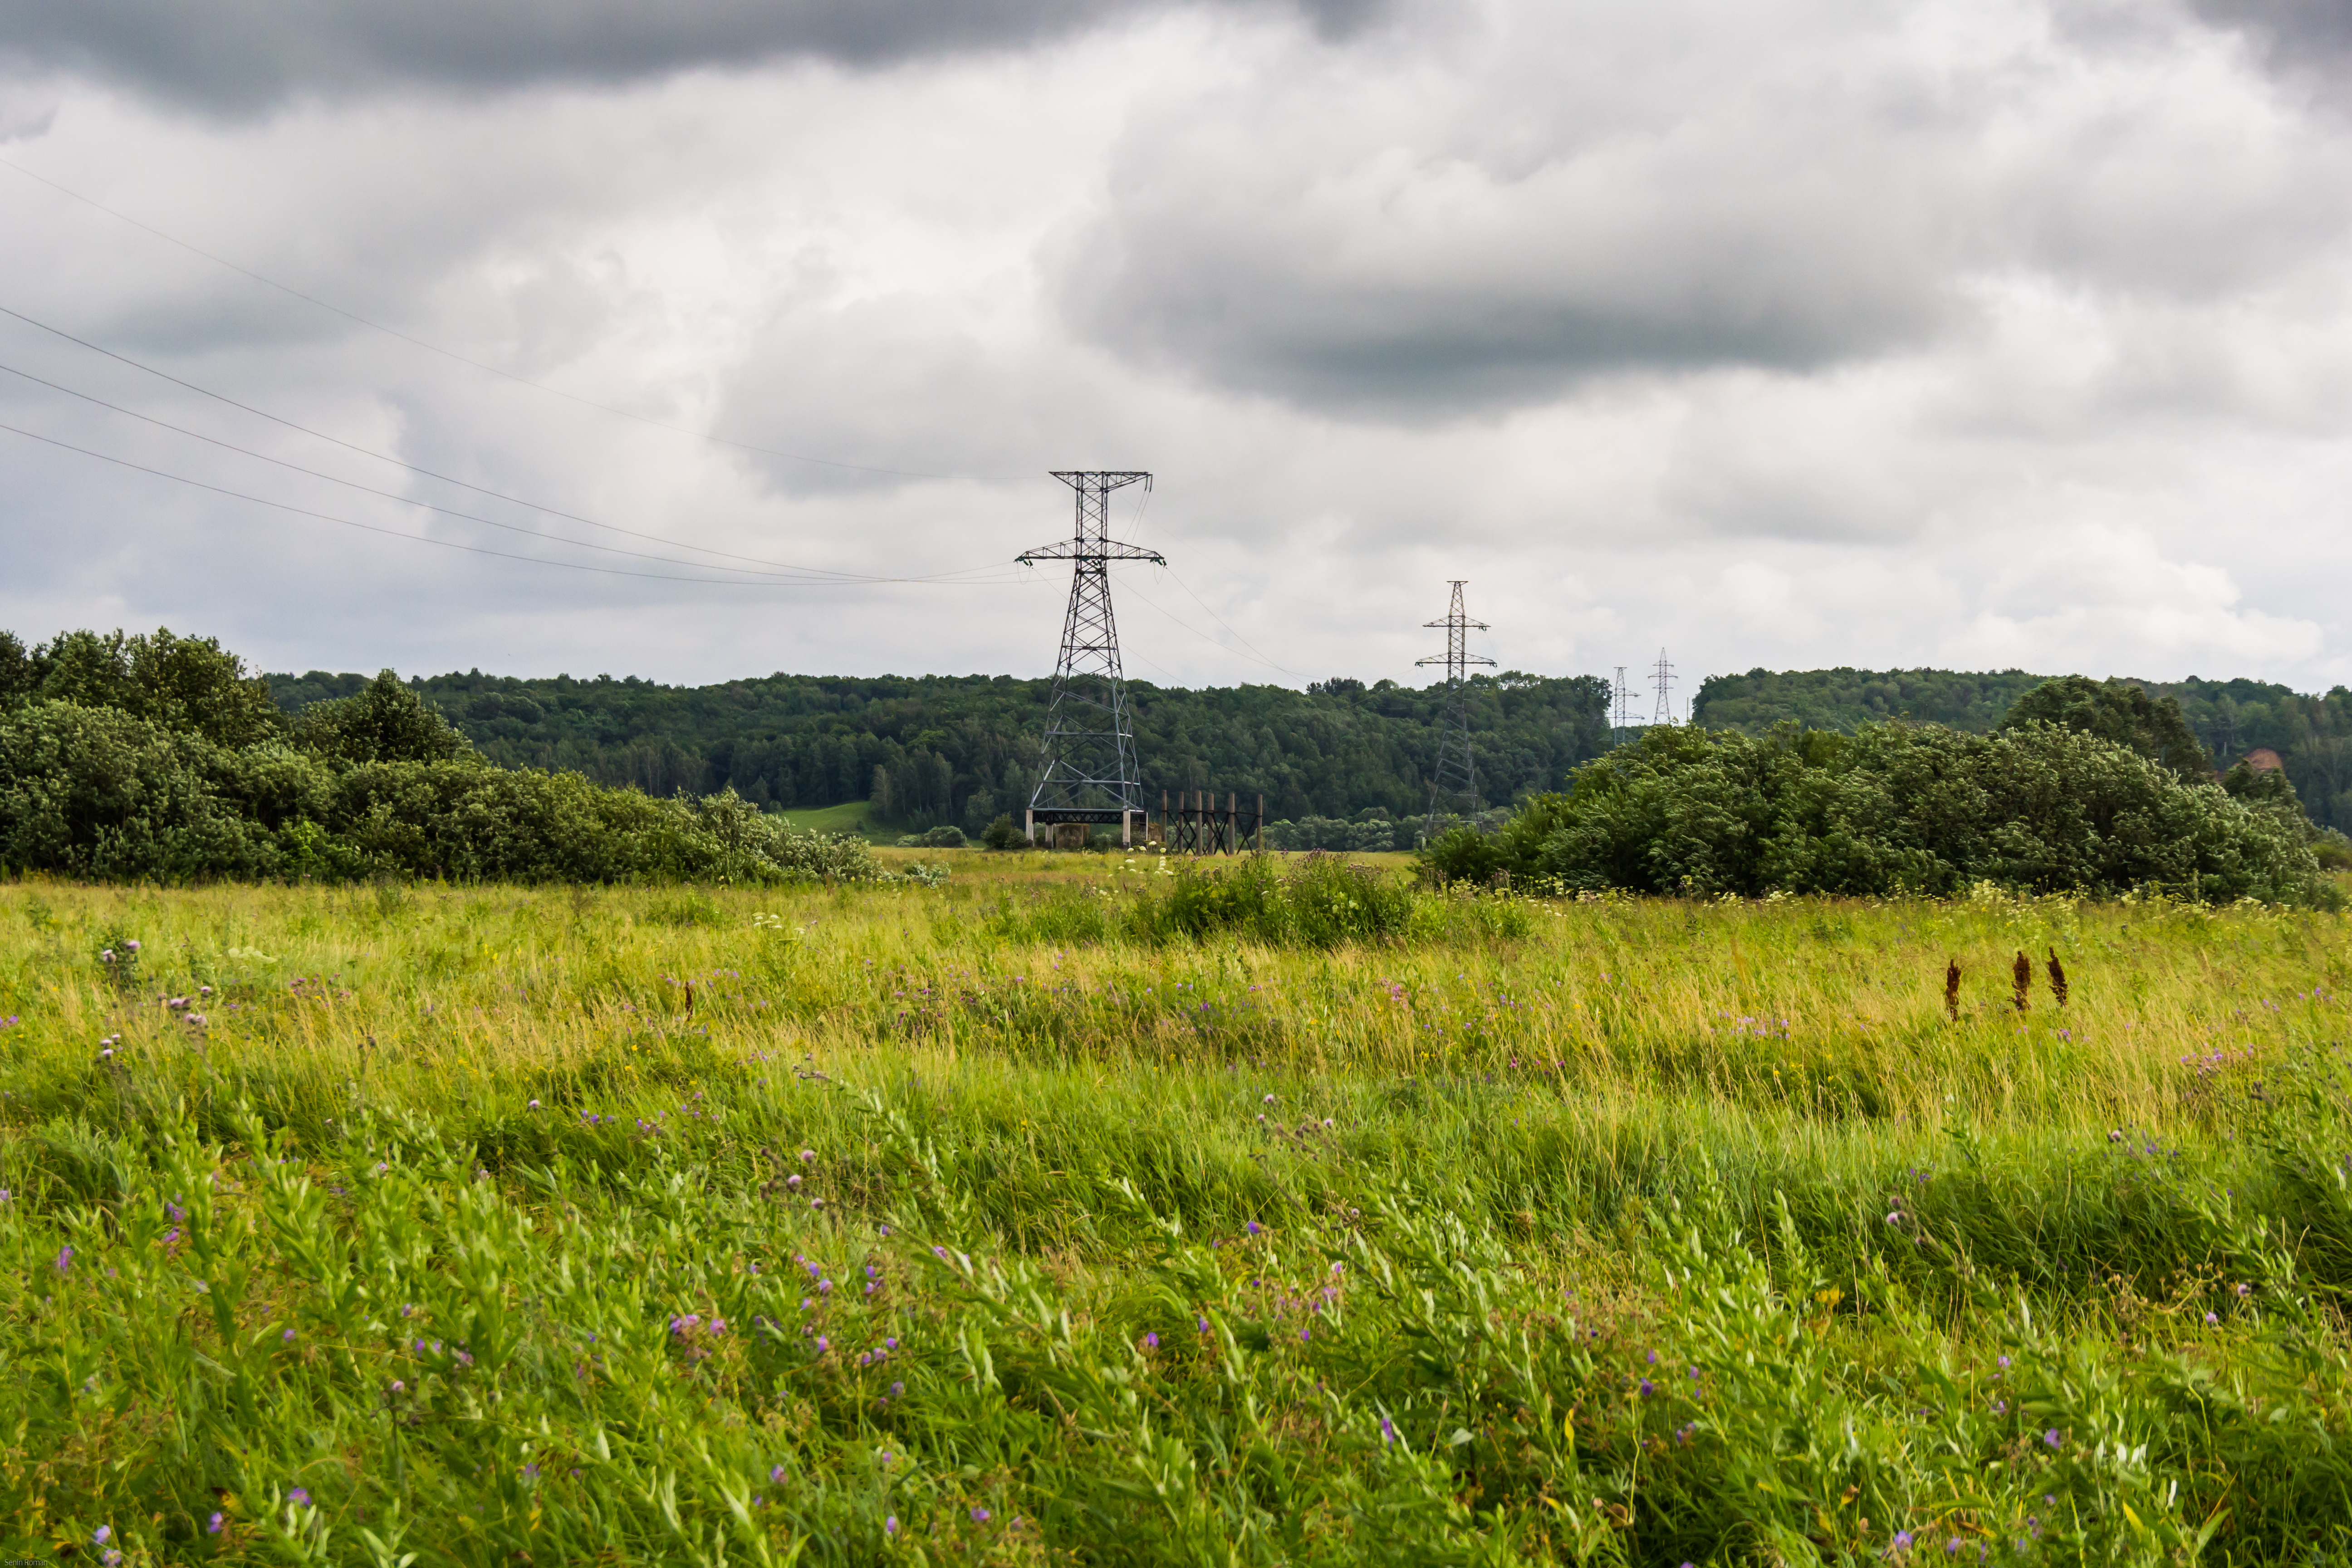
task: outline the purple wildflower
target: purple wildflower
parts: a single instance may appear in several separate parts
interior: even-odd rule
[[[1147,1349],[1156,1350],[1160,1343],[1159,1337],[1155,1331],[1148,1331],[1144,1338]]]
[[[971,1517],[974,1522],[987,1522],[992,1517],[990,1510],[983,1507],[976,1505],[971,1509]]]
[[[225,1522],[224,1514],[217,1510],[210,1515],[205,1527],[206,1533],[215,1535],[221,1532]]]

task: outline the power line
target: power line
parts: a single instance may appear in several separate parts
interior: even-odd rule
[[[755,571],[750,568],[713,565],[542,533],[533,529],[483,517],[366,485],[253,450],[121,406],[1,363],[1,371],[109,410],[239,455],[389,500],[550,542],[664,563],[735,573],[784,582],[847,585],[840,574],[812,575]],[[937,579],[861,577],[864,582],[929,582]]]
[[[359,325],[508,381],[613,416],[732,448],[827,468],[898,477],[995,483],[1025,482],[1027,477],[957,475],[852,463],[812,457],[721,437],[602,404],[516,374],[394,329],[261,274],[145,223],[7,160],[0,158],[0,164],[79,203],[236,273]]]
[[[538,565],[599,574],[724,586],[775,587],[803,584],[751,579],[700,578],[637,572],[530,556],[407,533],[252,495],[94,450],[1,422],[0,429],[52,447],[236,500],[312,519],[419,543]],[[944,584],[948,585],[996,585],[982,584]],[[894,580],[878,578],[872,581],[882,584]],[[814,585],[837,585],[831,583],[819,583]]]
[[[80,337],[0,304],[0,315],[5,315],[82,348],[158,378],[174,385],[278,426],[426,478],[536,511],[597,529],[730,560],[751,562],[756,565],[850,581],[914,581],[919,579],[880,577],[869,574],[847,573],[747,556],[673,541],[657,535],[606,523],[537,503],[432,470],[269,413]],[[990,569],[993,566],[970,568],[939,575],[946,578]],[[77,396],[87,396],[54,383],[42,383]],[[18,371],[29,380],[40,380]],[[132,417],[148,417],[133,413]]]
[[[1195,593],[1171,567],[1168,574],[1190,596],[1253,656],[1269,667],[1297,679],[1306,678],[1265,657],[1244,638],[1211,606]]]
[[[1135,587],[1133,579],[1129,576],[1127,593],[1183,629],[1223,652],[1234,657],[1250,658],[1285,674],[1295,674],[1262,657],[1236,649],[1223,641],[1182,619],[1150,599]],[[1171,570],[1168,575],[1174,577]]]

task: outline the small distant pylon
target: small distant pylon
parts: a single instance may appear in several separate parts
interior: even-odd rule
[[[1430,627],[1444,627],[1449,636],[1446,653],[1416,660],[1417,666],[1445,665],[1447,696],[1439,728],[1440,748],[1433,774],[1423,836],[1433,835],[1441,810],[1459,801],[1464,815],[1475,823],[1480,806],[1469,731],[1467,668],[1475,665],[1494,666],[1495,660],[1466,652],[1466,632],[1471,629],[1490,629],[1487,624],[1469,619],[1465,614],[1463,590],[1466,580],[1450,580],[1452,594],[1448,616],[1424,624]]]
[[[1622,743],[1628,731],[1633,727],[1631,689],[1626,679],[1627,667],[1616,667],[1612,692],[1612,744]]]
[[[1658,725],[1674,725],[1676,721],[1671,696],[1671,689],[1674,678],[1674,668],[1668,660],[1665,649],[1662,647],[1654,670],[1655,700],[1652,723]]]

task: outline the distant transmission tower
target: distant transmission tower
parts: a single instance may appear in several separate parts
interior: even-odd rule
[[[1652,724],[1671,725],[1676,721],[1670,694],[1675,671],[1667,658],[1663,647],[1654,671],[1655,702]]]
[[[1112,561],[1141,560],[1166,565],[1159,552],[1108,540],[1108,515],[1110,493],[1138,481],[1150,488],[1151,475],[1139,471],[1055,471],[1053,475],[1076,491],[1076,526],[1072,540],[1025,552],[1016,559],[1024,564],[1060,559],[1074,562],[1073,580],[1042,746],[1040,776],[1028,811],[1027,836],[1034,844],[1039,826],[1118,824],[1123,844],[1131,844],[1144,816],[1143,796],[1127,709],[1108,569]]]
[[[1612,743],[1622,743],[1627,732],[1633,725],[1631,703],[1632,694],[1626,678],[1627,667],[1615,667],[1615,676],[1612,691]]]
[[[1468,725],[1468,667],[1475,665],[1493,666],[1495,660],[1466,652],[1466,634],[1469,629],[1489,630],[1487,624],[1468,619],[1465,610],[1463,591],[1465,580],[1451,580],[1452,596],[1447,617],[1424,624],[1429,627],[1444,627],[1448,633],[1447,653],[1416,660],[1417,666],[1445,665],[1447,695],[1439,728],[1440,744],[1423,835],[1433,834],[1442,805],[1459,801],[1465,805],[1464,815],[1475,822],[1480,805]]]

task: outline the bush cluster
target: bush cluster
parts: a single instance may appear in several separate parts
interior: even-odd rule
[[[799,832],[727,791],[689,803],[596,785],[577,773],[501,769],[486,762],[434,710],[388,670],[354,697],[316,704],[289,722],[236,658],[210,640],[177,638],[165,630],[151,637],[72,634],[28,653],[14,638],[0,641],[0,867],[102,879],[429,877],[537,881],[859,879],[883,874],[869,847],[853,837]]]
[[[2293,802],[2189,781],[2129,746],[2060,724],[2032,721],[1990,735],[1965,734],[1937,726],[1872,725],[1849,736],[1786,727],[1765,738],[1684,727],[1654,727],[1639,741],[1577,771],[1567,792],[1534,797],[1496,835],[1454,831],[1428,847],[1426,866],[1438,879],[1550,879],[1565,889],[1758,897],[1770,891],[1875,896],[1907,892],[1945,896],[1982,881],[2040,891],[2113,894],[2139,889],[2210,902],[2245,898],[2303,906],[2333,901]]]
[[[1268,856],[1247,856],[1219,868],[1183,859],[1126,894],[1108,889],[1064,888],[1024,910],[1006,906],[994,919],[997,934],[1010,939],[1084,944],[1120,938],[1145,945],[1181,944],[1212,937],[1236,937],[1268,947],[1328,949],[1344,943],[1429,941],[1455,936],[1513,938],[1527,935],[1531,921],[1523,900],[1433,894],[1402,874],[1315,854],[1286,868]]]
[[[1357,820],[1310,816],[1294,821],[1281,820],[1267,825],[1265,831],[1266,848],[1287,851],[1379,852],[1412,847],[1416,825],[1391,820],[1383,811]]]

